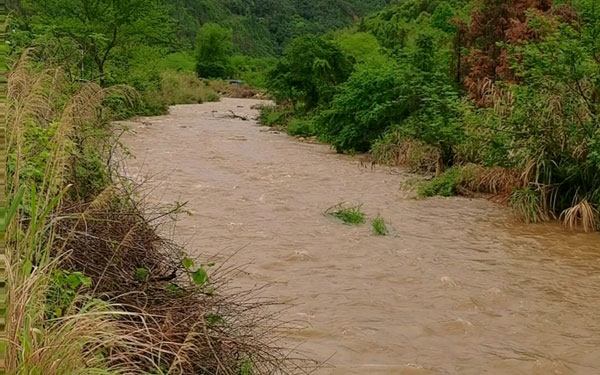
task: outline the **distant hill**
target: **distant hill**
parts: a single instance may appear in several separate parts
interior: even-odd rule
[[[394,0],[163,0],[172,7],[172,13],[178,24],[178,33],[182,41],[191,45],[195,38],[195,34],[201,24],[208,22],[215,22],[233,29],[236,45],[242,53],[259,56],[274,55],[279,54],[287,42],[295,36],[311,33],[320,33],[349,25],[367,14],[380,10],[394,2]]]

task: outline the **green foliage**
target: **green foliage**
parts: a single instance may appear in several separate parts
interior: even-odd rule
[[[286,129],[288,134],[292,136],[312,136],[316,135],[315,124],[314,126],[314,121],[310,119],[305,119],[295,118],[290,120],[288,124]]]
[[[182,265],[188,273],[191,279],[196,285],[201,286],[206,286],[209,282],[209,277],[207,272],[205,268],[201,266],[195,269],[195,263],[191,258],[186,258],[182,260]]]
[[[461,105],[456,90],[443,82],[444,77],[422,72],[406,65],[401,67],[392,65],[381,67],[366,67],[355,72],[346,83],[340,86],[329,109],[322,111],[318,119],[318,132],[322,140],[329,142],[340,152],[369,151],[374,143],[387,131],[392,129],[403,134],[407,137],[440,147],[449,161],[452,157],[453,147],[464,137],[461,122]]]
[[[194,72],[196,66],[194,57],[190,54],[184,51],[178,52],[171,53],[161,58],[158,65],[160,71],[166,71],[189,72]]]
[[[150,275],[150,273],[148,269],[144,268],[137,268],[134,277],[137,282],[143,283],[149,281]]]
[[[332,98],[336,86],[344,82],[352,72],[353,66],[353,61],[348,55],[344,53],[338,45],[325,39],[312,36],[305,36],[292,41],[286,50],[284,56],[270,73],[270,79],[269,90],[278,101],[289,101],[295,106],[300,104],[307,110],[313,109],[320,105],[328,103]]]
[[[391,59],[382,50],[380,43],[374,35],[364,32],[356,32],[352,30],[344,30],[335,34],[334,39],[344,52],[349,55],[358,63],[374,66],[386,65],[391,63]]]
[[[457,188],[462,181],[463,177],[461,169],[457,167],[453,167],[440,176],[434,177],[432,180],[420,183],[417,190],[418,195],[422,197],[428,197],[439,196],[448,197],[456,195]]]
[[[365,67],[354,73],[347,82],[339,87],[330,107],[322,111],[317,119],[319,137],[324,141],[331,143],[338,151],[369,151],[371,143],[390,127],[394,119],[402,116],[405,110],[400,103],[405,85],[401,76],[395,66],[385,66],[383,67]]]
[[[73,273],[61,270],[54,270],[51,277],[46,298],[46,315],[48,319],[58,318],[62,318],[66,311],[72,308],[72,304],[74,303],[80,289],[91,286],[91,280],[79,272],[73,272]]]
[[[227,29],[217,24],[211,23],[204,24],[198,33],[196,44],[196,71],[199,76],[205,78],[229,78],[233,71],[230,59],[233,48],[233,33],[231,29]]]
[[[88,200],[95,197],[103,191],[110,182],[109,172],[104,159],[97,150],[87,148],[83,154],[73,160],[73,169],[72,179],[74,185],[71,191],[72,195],[81,200]]]
[[[171,12],[180,26],[178,32],[182,41],[192,45],[197,31],[202,24],[209,22],[216,22],[234,30],[233,37],[237,48],[241,53],[253,56],[266,56],[279,55],[291,39],[308,34],[318,34],[331,30],[344,27],[355,22],[356,18],[380,9],[389,4],[391,0],[313,0],[309,1],[299,0],[267,0],[255,1],[231,0],[227,1],[207,0],[169,0]]]
[[[171,21],[163,5],[157,0],[97,0],[92,7],[88,0],[23,0],[22,7],[27,23],[25,30],[30,33],[28,38],[43,42],[48,46],[56,46],[50,53],[57,54],[61,60],[70,61],[81,67],[79,74],[82,79],[97,79],[104,84],[109,73],[106,68],[107,64],[120,53],[135,45],[164,44],[171,42],[167,39],[175,33],[170,32]]]
[[[191,273],[192,280],[199,286],[203,286],[208,283],[209,280],[207,272],[202,268],[198,268],[198,269]]]
[[[389,230],[387,224],[381,215],[378,215],[374,220],[373,218],[372,225],[373,231],[376,235],[385,236],[389,234]]]
[[[22,146],[20,160],[17,160],[17,153],[9,153],[7,163],[7,169],[9,173],[13,173],[19,165],[21,179],[37,185],[41,184],[44,178],[45,169],[50,157],[50,143],[55,136],[58,123],[54,122],[46,127],[40,127],[32,122],[28,122],[22,135]]]
[[[260,124],[271,127],[286,127],[290,119],[293,115],[293,111],[291,109],[283,107],[266,106],[261,109],[259,120]]]
[[[547,219],[544,208],[543,207],[543,202],[541,192],[530,188],[525,188],[523,189],[519,189],[514,191],[510,198],[510,205],[516,213],[528,223],[536,223]]]
[[[453,9],[451,5],[446,2],[441,2],[435,9],[431,17],[431,24],[433,27],[449,33],[456,31],[456,26],[452,24],[452,20],[455,16],[457,12]]]
[[[504,94],[493,109],[480,109],[472,121],[476,124],[469,127],[474,139],[478,139],[482,152],[481,159],[489,165],[507,165],[522,169],[531,168],[532,189],[515,194],[513,205],[527,221],[538,221],[543,217],[559,216],[582,200],[588,201],[595,210],[600,206],[600,144],[597,130],[600,126],[600,61],[597,57],[596,26],[583,26],[580,31],[565,23],[556,27],[546,19],[532,15],[530,26],[543,36],[541,40],[509,48],[513,61],[514,71],[519,80],[518,84],[503,87]]]
[[[255,373],[255,365],[253,361],[249,358],[246,358],[241,361],[240,367],[238,375],[254,375]]]
[[[161,74],[161,85],[158,92],[162,101],[168,105],[183,104],[194,104],[206,102],[219,101],[219,96],[210,88],[208,83],[197,78],[193,73],[187,72],[166,72]]]
[[[258,58],[240,55],[236,55],[231,60],[234,77],[241,80],[246,84],[256,88],[263,89],[268,87],[268,72],[277,64],[277,59],[273,58]]]
[[[362,205],[358,205],[354,206],[346,207],[342,204],[338,204],[330,208],[326,211],[326,214],[334,217],[340,220],[346,224],[355,225],[361,224],[365,223],[366,216],[362,209]]]

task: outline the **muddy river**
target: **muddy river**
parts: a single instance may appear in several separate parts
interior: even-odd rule
[[[154,199],[166,202],[187,201],[192,216],[182,218],[175,235],[198,254],[239,254],[229,261],[247,268],[241,282],[250,287],[268,284],[268,294],[284,301],[294,300],[295,306],[285,312],[284,318],[302,323],[306,328],[292,334],[290,341],[319,360],[329,359],[329,365],[317,373],[327,375],[370,374],[543,375],[600,375],[600,235],[567,232],[559,225],[525,225],[516,221],[507,208],[488,201],[461,198],[417,200],[401,187],[410,176],[390,168],[362,168],[356,158],[334,154],[328,146],[306,143],[262,129],[256,122],[232,118],[227,114],[256,117],[253,107],[259,101],[226,99],[219,103],[173,107],[169,116],[141,119],[125,141],[137,158],[130,162],[129,171],[137,176],[150,176]],[[380,214],[390,223],[391,234],[385,237],[372,235],[371,225],[347,226],[323,214],[326,209],[340,202],[361,204],[370,218]]]

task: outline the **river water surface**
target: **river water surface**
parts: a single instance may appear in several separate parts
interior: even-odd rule
[[[600,375],[600,235],[567,232],[559,225],[526,225],[518,223],[506,208],[484,200],[472,200],[461,198],[416,200],[401,187],[410,176],[391,169],[359,167],[358,159],[335,154],[327,146],[300,142],[283,134],[269,133],[252,121],[228,118],[228,111],[255,117],[254,100],[224,99],[219,103],[173,107],[169,116],[142,119],[133,125],[133,132],[125,140],[137,158],[130,163],[130,173],[151,176],[149,184],[157,184],[153,198],[164,202],[187,201],[193,216],[183,218],[175,233],[181,240],[191,243],[191,250],[203,254],[230,254],[242,249],[230,262],[245,266],[248,272],[241,281],[249,287],[268,284],[268,293],[283,301],[294,300],[296,306],[284,312],[286,319],[304,323],[307,328],[293,334],[290,340],[319,360],[330,358],[329,365],[317,373],[326,375],[369,374],[544,375]],[[391,235],[384,237],[372,235],[370,225],[350,227],[322,214],[327,208],[341,202],[360,203],[370,217],[380,214],[391,224]]]

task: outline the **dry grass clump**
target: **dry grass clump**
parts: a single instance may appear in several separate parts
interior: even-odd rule
[[[480,165],[470,164],[462,167],[462,177],[459,191],[464,195],[468,195],[473,192],[475,193],[490,194],[494,195],[495,199],[506,202],[515,189],[520,189],[528,185],[527,173],[511,168],[497,167],[487,168]]]
[[[427,172],[432,173],[436,171],[441,154],[439,149],[435,147],[423,144],[420,142],[408,139],[397,142],[391,142],[385,139],[376,142],[372,149],[372,155],[373,159],[377,164],[408,167],[412,172]]]
[[[186,104],[193,104],[218,101],[219,97],[218,93],[213,90],[206,82],[198,78],[196,74],[192,72],[165,72],[161,74],[161,87],[159,92],[160,100],[167,105]]]
[[[286,351],[277,345],[282,323],[266,308],[271,302],[252,298],[253,291],[238,292],[228,289],[228,280],[235,275],[232,269],[213,268],[206,264],[195,266],[186,256],[183,248],[157,234],[165,213],[148,218],[132,192],[121,188],[111,188],[91,205],[71,205],[60,215],[68,218],[61,222],[59,232],[61,247],[68,254],[61,264],[71,272],[79,271],[92,279],[93,296],[116,303],[131,315],[120,318],[120,328],[139,341],[148,343],[149,348],[144,357],[136,359],[148,370],[157,367],[169,374],[214,374],[239,375],[244,366],[251,374],[282,374],[303,373],[310,362],[300,359],[292,359]],[[128,357],[126,348],[114,348],[115,358]]]
[[[586,232],[591,232],[597,230],[599,227],[599,215],[598,210],[591,205],[587,199],[581,199],[579,202],[562,212],[561,217],[565,225],[572,230],[578,228],[582,228]]]

